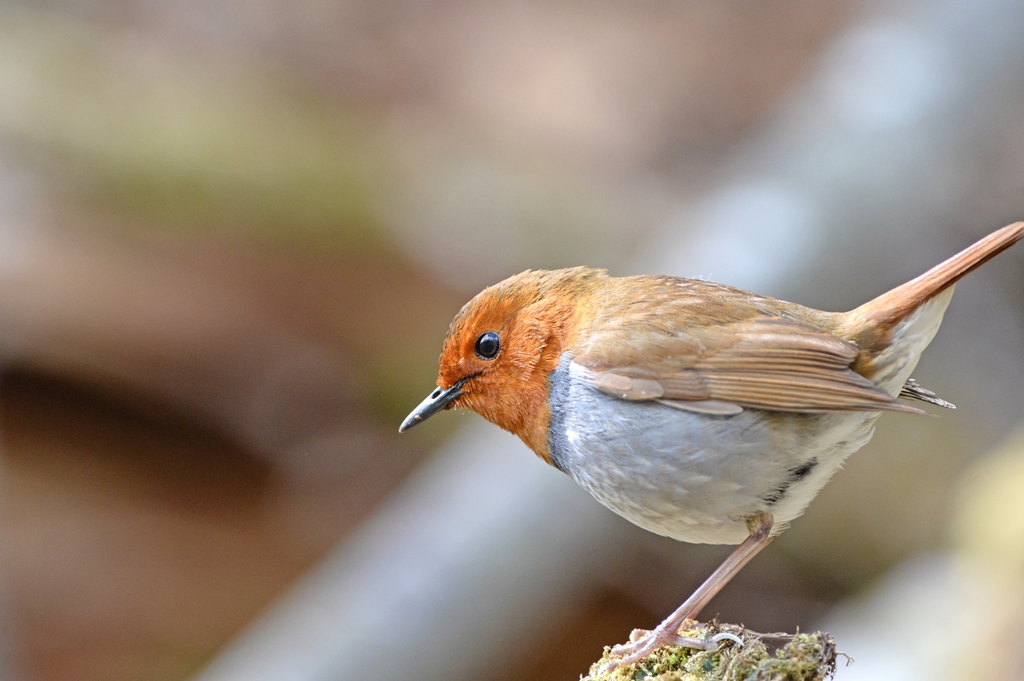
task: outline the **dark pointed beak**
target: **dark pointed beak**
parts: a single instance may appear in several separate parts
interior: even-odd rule
[[[451,402],[462,394],[462,388],[468,377],[445,389],[437,388],[412,411],[402,423],[399,429],[400,434],[425,420],[434,414],[446,408]]]

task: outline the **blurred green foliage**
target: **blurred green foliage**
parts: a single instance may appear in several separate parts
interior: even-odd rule
[[[188,55],[57,15],[8,9],[0,10],[0,131],[59,176],[70,199],[105,212],[124,214],[142,222],[180,230],[233,230],[284,238],[296,244],[369,247],[378,241],[373,205],[389,184],[386,155],[368,120],[276,73],[266,64],[241,64],[197,52]]]

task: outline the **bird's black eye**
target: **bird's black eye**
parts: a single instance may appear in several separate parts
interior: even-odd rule
[[[496,357],[500,348],[500,340],[498,334],[492,331],[488,331],[479,336],[475,345],[475,351],[478,357],[485,360],[490,360]]]

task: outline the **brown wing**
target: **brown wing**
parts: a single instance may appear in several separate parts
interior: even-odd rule
[[[658,400],[684,410],[718,414],[737,413],[738,406],[788,412],[883,411],[925,412],[900,401],[849,368],[858,355],[858,347],[807,324],[777,317],[758,316],[748,319],[704,327],[689,327],[665,337],[667,330],[664,321],[643,331],[632,331],[624,341],[632,344],[631,355],[638,360],[629,366],[608,366],[599,361],[589,363],[585,354],[575,360],[594,371],[591,381],[598,390],[625,400]]]

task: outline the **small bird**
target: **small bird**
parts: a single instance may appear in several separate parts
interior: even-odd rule
[[[630,643],[613,648],[611,667],[639,661],[665,643],[706,649],[717,640],[687,639],[677,634],[738,571],[797,518],[848,457],[868,442],[881,412],[927,413],[900,398],[953,407],[910,378],[922,352],[937,332],[957,281],[1024,237],[1024,221],[995,232],[922,275],[847,313],[825,312],[706,281],[665,276],[610,277],[605,270],[580,267],[550,271],[526,271],[487,288],[469,301],[453,319],[444,342],[436,388],[400,425],[403,432],[445,408],[468,408],[521,438],[542,460],[569,475],[606,507],[651,532],[693,543],[740,544],[683,605],[651,631],[635,630]]]

